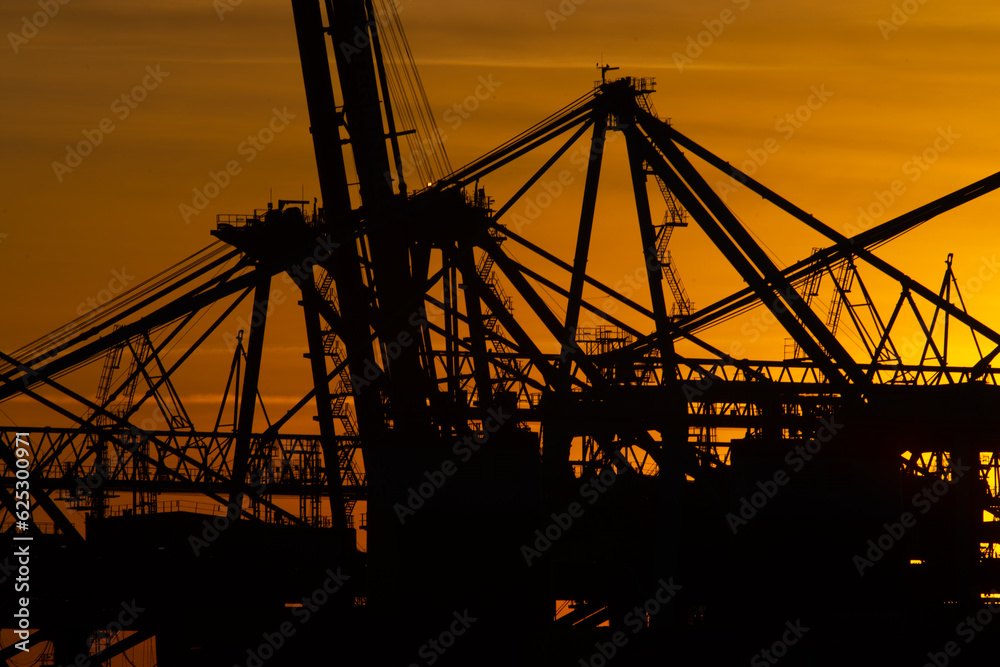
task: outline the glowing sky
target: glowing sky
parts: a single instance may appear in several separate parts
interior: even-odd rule
[[[656,109],[682,132],[737,165],[771,147],[754,176],[842,232],[900,181],[878,223],[997,171],[1000,39],[1000,6],[982,1],[818,2],[747,0],[617,2],[613,0],[478,2],[399,0],[398,5],[453,165],[464,164],[592,88],[598,59],[622,68],[617,74],[657,77]],[[117,272],[142,280],[209,243],[216,213],[248,212],[273,200],[319,196],[289,3],[245,0],[222,14],[212,0],[69,0],[34,34],[23,26],[40,10],[37,0],[6,0],[0,7],[0,109],[0,282],[0,349],[8,352],[75,317],[81,305],[110,286]],[[996,194],[919,229],[879,253],[936,288],[947,252],[955,252],[960,282],[975,274],[1000,248],[996,219],[1000,198]],[[676,234],[673,253],[694,301],[704,304],[743,285],[694,228]],[[802,257],[822,241],[761,206],[759,198],[736,193],[728,201],[786,265]],[[594,245],[617,251],[616,216],[633,215],[621,156],[607,158]],[[232,159],[243,169],[203,212],[186,221],[178,208]],[[537,232],[567,258],[578,198]],[[500,84],[457,128],[445,114],[473,93],[482,76]],[[295,117],[250,161],[243,142],[270,123],[277,109]],[[1000,282],[986,283],[969,305],[988,324],[1000,305]],[[86,140],[85,132],[101,141],[71,172],[52,167],[67,160],[67,146]],[[271,352],[305,371],[296,339],[278,337]],[[631,258],[623,270],[610,261],[595,266],[612,282],[635,264]],[[516,172],[487,185],[499,196],[514,191]],[[276,378],[269,392],[293,400],[297,391]],[[212,403],[221,381],[189,389]],[[932,159],[919,166],[912,160],[927,150]]]

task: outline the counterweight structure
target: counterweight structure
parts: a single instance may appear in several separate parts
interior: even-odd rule
[[[468,165],[452,171],[427,117],[397,18],[390,7],[370,1],[292,0],[323,205],[284,201],[249,215],[219,215],[214,243],[94,313],[0,359],[0,400],[30,396],[68,425],[2,428],[3,529],[11,550],[16,529],[16,432],[28,433],[33,544],[42,574],[31,593],[33,646],[50,648],[57,665],[84,655],[99,663],[154,640],[158,665],[246,664],[268,633],[288,622],[293,630],[267,663],[430,664],[591,664],[612,649],[620,665],[670,660],[723,664],[750,659],[793,626],[798,664],[854,659],[863,645],[868,661],[918,659],[953,638],[956,622],[996,603],[998,520],[997,370],[1000,334],[966,312],[949,259],[941,289],[928,289],[874,253],[880,245],[1000,186],[1000,173],[848,238],[699,145],[655,113],[651,78],[604,79],[585,95]],[[624,293],[587,271],[601,251],[592,241],[605,144],[613,132],[624,139],[636,212],[609,222],[638,231],[633,255],[614,259],[643,271],[645,294]],[[294,408],[272,421],[259,397],[274,282],[284,275],[293,281],[305,328],[302,346],[313,384]],[[574,148],[583,147],[586,167],[572,256],[560,257],[508,224],[509,215]],[[777,213],[827,238],[828,245],[781,269],[703,176],[707,168],[772,203]],[[747,285],[725,298],[695,309],[667,246],[676,227],[698,227]],[[208,429],[193,424],[175,379],[204,342],[223,335],[234,350],[219,416]],[[714,332],[751,309],[764,309],[788,335],[790,354],[777,361],[744,358]],[[492,173],[543,156],[501,206],[487,194]],[[960,366],[949,363],[949,339],[971,331],[979,361]],[[864,274],[899,286],[892,310],[879,311]],[[71,379],[93,362],[102,367],[95,399],[72,388]],[[117,632],[100,634],[128,601],[144,609]],[[316,411],[317,433],[291,433],[287,425],[301,411]],[[986,629],[964,655],[987,655],[997,641]],[[153,404],[163,419],[151,426],[136,417]],[[825,285],[834,295],[825,311],[813,300]],[[918,328],[919,343],[900,337],[906,321]],[[242,312],[246,326],[235,336],[226,327]],[[358,528],[369,531],[366,553],[355,546]]]

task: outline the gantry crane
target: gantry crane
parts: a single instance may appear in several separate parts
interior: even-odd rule
[[[996,581],[997,514],[996,369],[1000,335],[953,300],[949,287],[931,291],[874,253],[878,246],[1000,186],[1000,173],[848,238],[688,138],[652,110],[653,79],[605,76],[592,90],[470,164],[449,168],[392,5],[371,0],[291,0],[323,204],[309,212],[302,201],[217,218],[216,242],[87,317],[0,359],[0,400],[31,397],[68,425],[1,428],[4,532],[14,544],[17,432],[30,440],[31,532],[48,573],[32,599],[38,625],[30,645],[52,644],[57,662],[68,665],[123,599],[149,609],[93,658],[103,661],[155,638],[158,665],[245,663],[266,633],[310,615],[269,662],[298,664],[308,659],[408,664],[431,656],[455,664],[495,664],[514,655],[532,664],[576,664],[619,635],[622,665],[668,656],[724,664],[750,656],[794,614],[816,630],[798,651],[818,663],[871,640],[872,656],[890,657],[954,615],[982,607]],[[640,245],[618,261],[645,267],[647,294],[623,294],[586,268],[603,251],[592,242],[607,133],[624,136]],[[311,385],[293,408],[273,421],[259,398],[273,280],[287,274],[298,292]],[[505,224],[505,216],[577,145],[588,155],[572,257],[562,257]],[[704,169],[718,169],[830,243],[781,269],[706,181]],[[233,397],[232,425],[223,426],[226,398],[211,430],[193,425],[174,382],[201,344],[224,333],[236,312],[250,312],[219,377]],[[695,310],[671,263],[666,241],[685,224],[701,230],[747,286]],[[799,352],[774,361],[742,357],[717,328],[757,307],[768,310]],[[939,508],[876,558],[865,550],[908,509],[911,497],[943,485]],[[847,301],[862,266],[897,283],[902,295],[890,318],[879,316],[874,295]],[[548,155],[514,193],[494,202],[490,174],[530,154]],[[980,358],[964,366],[950,363],[937,321],[973,332]],[[809,298],[823,274],[836,283],[835,318],[815,311]],[[105,364],[95,400],[73,388],[71,379],[92,360]],[[906,358],[896,340],[908,312],[923,335],[922,355]],[[302,411],[316,411],[316,433],[291,433],[287,424]],[[654,223],[649,191],[664,197],[667,217]],[[145,425],[137,418],[153,402],[163,421]],[[848,330],[865,342],[852,353],[843,339]],[[446,653],[426,643],[451,633]],[[872,577],[858,573],[857,555],[870,562]],[[366,553],[355,545],[362,524],[368,535]]]

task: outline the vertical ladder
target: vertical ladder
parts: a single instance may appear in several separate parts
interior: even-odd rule
[[[691,314],[693,305],[684,287],[679,274],[674,265],[668,246],[675,228],[687,226],[685,212],[673,194],[662,179],[658,175],[653,174],[666,204],[666,208],[662,222],[654,227],[656,234],[656,257],[669,287],[674,300],[672,311],[672,316],[685,316]]]
[[[687,226],[685,211],[664,181],[657,174],[652,173],[663,197],[666,207],[662,222],[654,227],[656,231],[656,255],[674,300],[671,316],[683,316],[690,315],[693,309],[693,305],[684,287],[679,274],[672,262],[668,247],[674,228]],[[653,92],[653,80],[638,79],[636,100],[639,106],[656,118],[659,118],[648,93]]]
[[[339,421],[343,436],[337,449],[338,471],[344,488],[361,488],[364,484],[364,476],[355,460],[360,442],[356,417],[352,406],[347,400],[353,396],[353,387],[348,364],[343,363],[346,358],[346,352],[342,342],[333,328],[325,328],[322,332],[324,353],[328,356],[333,367],[342,366],[331,390],[331,412],[334,419]],[[307,521],[311,517],[320,518],[319,491],[322,485],[318,480],[315,485],[317,494],[310,494],[300,500],[300,516]],[[319,292],[338,314],[339,305],[331,273],[325,272],[318,286]],[[353,523],[353,514],[357,501],[355,494],[347,493],[344,499],[346,517],[349,525]],[[321,452],[315,452],[317,470],[321,469]]]
[[[845,297],[841,293],[845,295],[851,292],[855,273],[852,261],[844,261],[839,268],[839,273],[836,279],[840,289],[835,286],[832,298],[830,311],[826,323],[832,334],[836,334],[845,301]]]
[[[494,266],[494,259],[485,251],[477,266],[477,273],[482,280],[489,288],[492,293],[508,312],[513,312],[512,299],[505,293],[499,278],[493,270]],[[499,355],[507,355],[513,351],[504,343],[502,331],[497,314],[488,309],[484,314],[484,325],[488,332],[493,345],[494,352]],[[496,381],[501,391],[507,391],[508,383],[516,374],[497,364],[495,368]],[[507,238],[498,230],[491,228],[489,233],[499,246]],[[477,388],[478,391],[487,391],[492,393],[493,387]]]
[[[818,295],[822,279],[822,271],[817,270],[810,274],[807,278],[801,293],[807,306],[811,306],[813,299]],[[798,342],[793,339],[786,339],[785,354],[785,359],[800,359],[805,357],[805,356]],[[830,319],[833,315],[834,304],[831,304],[831,310],[828,316],[828,327]],[[822,249],[814,247],[812,251],[813,256]],[[837,292],[835,287],[834,294],[835,301],[837,296]],[[831,332],[836,333],[834,328]]]

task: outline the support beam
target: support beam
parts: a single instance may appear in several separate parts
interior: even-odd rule
[[[310,122],[310,132],[313,142],[323,204],[328,221],[350,211],[351,203],[346,169],[340,139],[340,116],[336,107],[322,15],[317,0],[291,0]]]
[[[834,241],[835,245],[821,251],[827,261],[853,254],[899,282],[904,289],[909,289],[999,346],[975,366],[975,377],[980,377],[1000,350],[1000,334],[977,320],[961,309],[945,301],[931,290],[910,278],[897,268],[872,254],[870,249],[939,215],[1000,188],[1000,171],[893,219],[848,238],[826,225],[731,165],[730,165],[664,123],[665,131],[678,143],[805,224]],[[804,260],[785,269],[783,273],[787,276],[798,273],[813,260]],[[663,123],[649,115],[643,123]],[[724,301],[729,301],[744,295],[744,291]],[[704,311],[713,309],[720,304],[714,304]]]
[[[471,276],[480,289],[480,297],[492,313],[497,316],[501,324],[513,338],[522,353],[531,358],[550,387],[555,385],[556,379],[556,369],[546,359],[533,340],[506,308],[499,298],[489,290],[487,285],[476,273]]]
[[[703,206],[701,201],[654,147],[645,140],[635,127],[625,129],[626,134],[633,134],[635,145],[643,147],[644,159],[668,186],[688,212],[741,275],[756,295],[822,370],[830,382],[842,386],[847,383],[831,360],[784,304],[772,285],[765,280],[712,214]]]
[[[339,459],[329,383],[327,379],[327,364],[318,306],[324,304],[329,305],[319,293],[311,280],[296,277],[293,272],[289,272],[302,294],[302,305],[304,316],[309,359],[315,393],[315,402],[320,432],[320,438],[327,480],[327,488],[333,527],[338,530],[344,530],[348,527]]]
[[[37,475],[33,472],[29,478],[31,494],[38,506],[52,519],[54,524],[65,535],[79,542],[83,542],[83,537],[73,524],[49,495]],[[5,443],[0,448],[0,456],[7,465],[9,470],[17,470],[14,448]]]
[[[592,120],[588,120],[576,131],[570,137],[525,183],[492,217],[493,222],[497,221],[547,172],[584,133],[592,124]]]
[[[589,94],[534,127],[507,142],[500,147],[466,166],[456,170],[453,174],[439,182],[436,187],[461,187],[474,182],[557,137],[591,118],[596,103]]]
[[[388,80],[384,62],[376,18],[376,13],[371,0],[365,0],[365,10],[370,18],[367,24],[371,38],[371,45],[375,60],[382,99],[385,110],[386,120],[394,164],[399,182],[398,187],[399,194],[406,196],[407,189],[403,172],[403,164],[398,140],[399,134],[396,128]]]
[[[626,138],[626,142],[643,254],[656,328],[662,363],[665,375],[668,368],[673,371],[673,343],[668,334],[669,318],[666,309],[665,295],[662,282],[663,276],[656,245],[656,232],[653,226],[646,183],[646,171],[640,147],[635,145],[634,135],[628,134]]]
[[[472,246],[466,246],[453,251],[459,254],[458,261],[459,269],[463,277],[465,304],[473,356],[473,368],[478,398],[478,407],[485,408],[492,407],[494,403],[491,378],[486,346],[487,329],[483,324],[483,317],[480,292],[483,284],[472,276],[480,277],[476,266]],[[456,329],[453,333],[457,333],[457,321],[455,321]],[[452,289],[458,287],[452,284]]]
[[[602,107],[595,112],[594,125],[584,192],[570,287],[563,333],[561,340],[562,352],[571,357],[577,348],[576,336],[593,226],[607,124],[607,113]],[[568,378],[570,361],[567,357],[562,367],[564,385],[568,386]]]
[[[126,324],[102,337],[73,350],[41,367],[34,368],[30,362],[21,364],[17,367],[21,375],[9,379],[0,386],[0,401],[33,386],[48,377],[53,377],[77,365],[109,350],[129,339],[146,331],[152,331],[166,324],[211,305],[228,296],[253,285],[260,278],[251,271],[208,289],[196,288],[195,292],[184,295],[136,321]],[[103,324],[99,330],[109,329],[121,320],[121,316]],[[96,330],[78,338],[82,340],[93,335]]]
[[[334,48],[339,83],[344,102],[344,114],[349,129],[350,143],[358,178],[361,199],[370,219],[378,219],[386,203],[392,196],[391,175],[385,140],[386,136],[375,68],[372,43],[370,39],[358,40],[357,35],[367,36],[369,23],[364,0],[328,0],[326,5],[334,10],[329,18],[329,32]],[[354,45],[350,52],[339,46],[345,44]],[[324,95],[330,82],[328,78],[322,90]],[[322,68],[322,63],[314,62],[313,67]],[[340,182],[346,187],[347,179]],[[320,58],[318,51],[313,57]]]
[[[350,325],[338,328],[353,370],[366,368],[368,364],[374,365],[371,343],[368,339],[371,314],[364,296],[366,289],[361,279],[361,264],[357,246],[357,231],[351,215],[352,205],[340,134],[343,119],[336,106],[322,15],[318,0],[292,0],[292,4],[317,168],[326,220],[333,235],[344,242],[322,266],[333,276],[340,302],[340,313]],[[359,428],[374,436],[381,423],[381,406],[377,391],[363,392],[355,396]]]
[[[251,329],[248,336],[246,365],[241,396],[241,408],[239,417],[229,500],[230,505],[240,507],[242,494],[246,483],[251,453],[251,441],[263,347],[270,291],[270,276],[260,276],[255,290],[252,316],[250,320]]]
[[[895,349],[891,339],[891,331],[894,325],[903,305],[909,298],[909,290],[904,288],[885,327],[879,342],[872,356],[872,362],[867,372],[868,378],[873,378],[878,366],[878,360],[886,346]]]
[[[566,330],[564,324],[560,322],[538,293],[534,290],[522,274],[520,265],[508,256],[493,239],[487,239],[482,242],[482,247],[494,260],[497,267],[501,270],[524,300],[556,339],[561,342]],[[563,371],[563,388],[568,391],[569,379],[568,369],[570,360],[575,361],[594,386],[602,386],[604,380],[597,368],[580,350],[574,350],[573,354],[567,354],[565,344],[560,358]]]
[[[572,271],[571,265],[523,237],[494,222],[493,227],[503,234],[507,238],[516,242],[537,255],[565,271]],[[651,319],[655,317],[652,311],[625,296],[619,292],[588,275],[585,279],[586,284],[593,286],[618,302]]]
[[[669,138],[662,136],[662,125],[652,127],[650,137],[653,143],[692,189],[739,249],[760,274],[768,287],[769,292],[776,292],[778,297],[797,318],[795,325],[788,331],[816,363],[821,363],[821,358],[829,357],[838,365],[840,370],[855,386],[864,387],[868,380],[858,365],[772,261],[693,166]],[[817,356],[816,342],[822,347]],[[783,308],[775,302],[774,307],[778,309]]]

